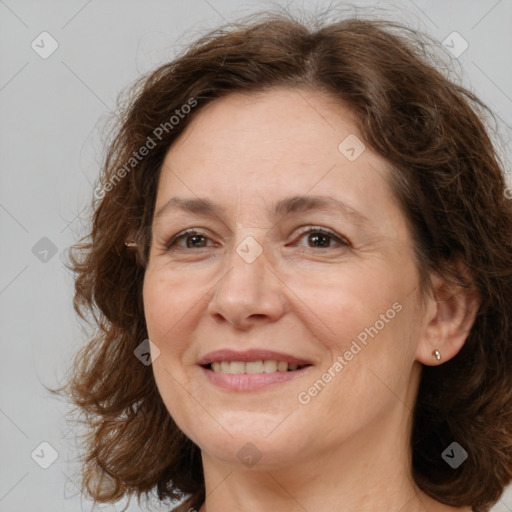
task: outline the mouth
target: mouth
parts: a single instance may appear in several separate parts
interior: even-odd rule
[[[250,350],[243,352],[228,350],[220,350],[206,354],[198,363],[208,381],[218,387],[232,391],[252,391],[287,382],[307,372],[309,367],[314,365],[310,362],[287,354],[264,350]]]
[[[206,369],[211,370],[216,373],[231,374],[258,374],[280,372],[290,372],[299,370],[312,365],[306,364],[299,365],[294,363],[290,363],[285,361],[269,360],[247,361],[249,362],[239,361],[224,361],[217,361],[201,366]]]

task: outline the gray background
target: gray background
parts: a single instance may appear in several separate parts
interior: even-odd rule
[[[79,496],[75,432],[65,422],[66,405],[51,397],[42,385],[57,386],[64,377],[74,351],[84,343],[84,335],[72,308],[73,278],[63,264],[64,252],[84,231],[87,210],[103,155],[101,127],[107,113],[114,108],[117,94],[141,74],[166,61],[204,31],[234,18],[277,5],[313,9],[343,2],[237,2],[233,0],[147,1],[122,0],[46,1],[0,0],[0,159],[1,167],[0,212],[1,245],[0,294],[2,345],[0,401],[0,512],[51,512],[88,510],[121,511],[121,505],[95,505]],[[441,42],[455,30],[469,43],[468,49],[457,58],[445,53],[457,73],[498,114],[502,154],[511,155],[512,99],[511,34],[512,0],[439,0],[406,0],[390,2],[358,2],[357,6],[374,5],[384,9],[388,16],[427,32]],[[58,42],[58,49],[44,60],[30,45],[45,30]],[[50,462],[51,451],[40,442],[47,442],[58,452],[58,459],[45,470],[34,461]],[[512,511],[512,492],[507,492],[494,511]],[[135,503],[128,510],[140,510]]]

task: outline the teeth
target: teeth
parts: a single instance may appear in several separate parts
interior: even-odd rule
[[[280,361],[277,365],[277,370],[281,372],[284,372],[288,370],[288,363]]]
[[[230,362],[230,364],[229,373],[234,374],[241,374],[246,373],[246,365],[244,362],[232,361],[234,362]]]
[[[278,364],[276,361],[270,360],[265,360],[263,363],[265,373],[269,373],[276,372],[277,370]]]
[[[263,365],[263,361],[257,361],[253,362],[249,362],[245,363],[245,372],[249,374],[254,374],[263,373],[264,367]]]
[[[299,368],[297,364],[293,364],[281,361],[269,360],[261,360],[257,361],[246,362],[236,361],[231,361],[213,362],[211,365],[211,369],[215,372],[219,373],[238,374],[251,374],[272,373],[277,371],[282,372],[297,370]]]

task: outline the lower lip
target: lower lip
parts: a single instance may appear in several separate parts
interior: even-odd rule
[[[293,371],[252,374],[231,374],[216,372],[207,368],[200,367],[206,377],[210,382],[218,387],[232,391],[251,391],[261,389],[289,381],[302,375],[311,367],[309,366]]]

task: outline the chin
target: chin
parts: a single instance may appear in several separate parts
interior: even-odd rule
[[[292,463],[303,456],[308,447],[312,445],[310,437],[290,419],[278,418],[262,413],[230,412],[215,416],[218,423],[208,415],[208,421],[201,417],[201,425],[198,429],[198,424],[180,427],[200,448],[203,453],[229,464],[251,468],[257,464],[259,468],[268,467],[276,467]]]

